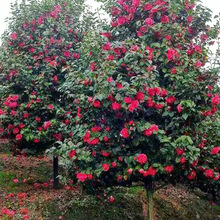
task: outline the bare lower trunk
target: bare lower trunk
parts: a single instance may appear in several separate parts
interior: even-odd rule
[[[154,220],[154,210],[153,195],[153,190],[148,190],[147,193],[147,212],[148,220]]]
[[[153,195],[154,194],[153,183],[151,180],[150,182],[149,182],[145,185],[147,200],[147,217],[144,218],[147,220],[154,220],[154,210]]]

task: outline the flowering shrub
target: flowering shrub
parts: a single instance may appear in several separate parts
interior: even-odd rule
[[[74,66],[80,58],[80,53],[78,46],[82,38],[80,17],[84,10],[83,1],[68,1],[42,1],[41,3],[33,1],[23,2],[19,5],[15,4],[12,11],[13,16],[9,24],[9,28],[4,34],[1,55],[1,69],[3,73],[3,77],[1,80],[1,98],[0,102],[1,130],[1,136],[10,139],[14,147],[18,148],[27,148],[37,151],[53,146],[57,140],[61,141],[64,137],[68,137],[69,133],[65,128],[70,124],[71,114],[71,104],[67,104],[59,89],[65,80],[65,76],[69,72],[70,66]]]
[[[128,0],[118,0],[111,9],[111,29],[101,33],[103,44],[93,46],[87,58],[85,53],[80,65],[86,70],[74,72],[74,79],[70,76],[68,82],[62,87],[74,98],[75,108],[75,125],[72,129],[73,142],[65,141],[61,146],[60,153],[68,159],[74,176],[77,180],[93,190],[98,189],[103,186],[116,186],[120,185],[129,186],[135,182],[143,184],[148,192],[148,200],[152,201],[152,193],[159,187],[161,183],[188,182],[195,185],[201,177],[206,181],[219,181],[219,168],[215,166],[215,161],[219,159],[218,149],[204,141],[205,130],[202,124],[207,120],[214,121],[216,117],[220,102],[220,98],[217,92],[217,71],[206,66],[209,51],[208,47],[213,44],[213,39],[217,37],[215,28],[211,28],[205,23],[210,19],[211,13],[200,5],[196,6],[196,1],[176,1],[172,3],[161,0],[150,1]],[[153,218],[151,202],[149,202],[149,219]]]

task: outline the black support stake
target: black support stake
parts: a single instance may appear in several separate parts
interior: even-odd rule
[[[54,184],[53,182],[54,186],[54,189],[58,189],[59,187],[58,171],[58,156],[55,156],[53,159],[53,170]]]

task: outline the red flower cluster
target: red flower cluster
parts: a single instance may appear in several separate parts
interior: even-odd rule
[[[178,52],[174,49],[168,49],[167,52],[167,59],[171,61],[175,58],[179,58],[179,56]]]
[[[143,133],[145,136],[150,137],[152,134],[153,136],[153,133],[158,131],[159,130],[158,126],[154,124],[155,125],[153,125],[149,128],[144,130]]]

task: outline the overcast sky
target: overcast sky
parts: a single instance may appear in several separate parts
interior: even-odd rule
[[[10,16],[10,3],[15,2],[15,0],[1,0],[0,7],[0,35],[2,34],[7,27],[7,24],[4,22],[6,17]],[[220,0],[202,0],[204,5],[209,7],[212,10],[214,14],[218,14],[220,11]],[[97,3],[94,3],[94,0],[87,0],[88,3],[94,7],[97,6]]]

